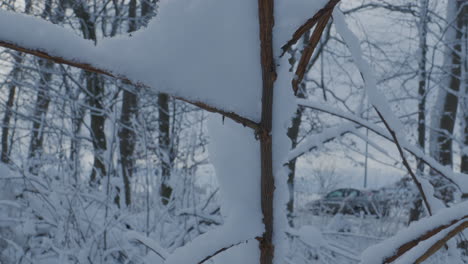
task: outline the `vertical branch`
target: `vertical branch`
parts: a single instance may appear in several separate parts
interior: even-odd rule
[[[273,93],[273,89],[276,78],[276,72],[273,53],[273,37],[274,15],[274,0],[258,0],[259,16],[261,51],[261,62],[263,86],[262,89],[262,108],[260,128],[258,134],[260,139],[261,157],[261,205],[263,217],[263,221],[265,226],[265,231],[260,241],[260,248],[261,252],[260,261],[261,264],[272,264],[274,253],[274,246],[272,241],[273,235],[273,199],[275,186],[273,174],[271,128],[272,130]]]

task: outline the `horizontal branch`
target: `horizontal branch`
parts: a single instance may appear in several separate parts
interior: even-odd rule
[[[23,47],[19,45],[10,43],[0,40],[0,47],[3,47],[21,52],[32,55],[55,62],[56,63],[69,65],[78,68],[82,69],[86,71],[100,74],[114,78],[118,79],[128,84],[143,88],[151,88],[147,85],[139,82],[135,82],[131,81],[128,77],[121,75],[116,75],[107,70],[101,69],[89,64],[75,61],[63,58],[59,56],[55,56],[46,52],[38,50]],[[253,129],[257,130],[261,127],[257,122],[232,112],[225,111],[202,102],[197,101],[193,101],[182,97],[170,95],[174,99],[180,100],[198,107],[210,112],[218,113],[236,122]]]

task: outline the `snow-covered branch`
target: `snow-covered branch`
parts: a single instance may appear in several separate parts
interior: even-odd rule
[[[435,253],[439,249],[444,246],[449,239],[461,232],[468,227],[468,201],[449,208],[442,209],[433,216],[426,218],[414,223],[394,236],[380,243],[365,250],[361,258],[361,264],[390,263],[407,254],[411,254],[404,263],[419,263]],[[412,248],[416,250],[411,252]]]

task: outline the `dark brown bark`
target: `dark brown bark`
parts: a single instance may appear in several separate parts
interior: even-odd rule
[[[341,0],[330,0],[328,3],[311,18],[309,19],[302,25],[296,30],[292,37],[282,48],[283,52],[281,56],[285,54],[287,50],[291,48],[299,39],[316,25],[320,19],[321,18],[327,15],[328,13],[333,11],[335,7],[340,1]]]
[[[274,254],[273,234],[274,230],[273,219],[274,221],[274,196],[275,184],[273,175],[272,148],[272,142],[271,133],[272,125],[273,93],[274,83],[277,77],[274,59],[273,44],[274,8],[274,0],[258,0],[261,52],[261,62],[263,86],[262,89],[262,108],[260,128],[258,135],[260,140],[261,160],[261,205],[263,217],[263,222],[265,226],[265,231],[260,241],[260,264],[271,264],[273,260]]]
[[[328,23],[332,15],[333,9],[328,10],[322,14],[317,20],[317,24],[309,40],[308,46],[307,44],[304,49],[300,60],[293,80],[292,81],[292,86],[295,93],[297,93],[299,88],[299,84],[302,82],[304,75],[307,70],[309,63],[313,53],[321,38],[322,34]],[[335,0],[330,2],[340,2]]]

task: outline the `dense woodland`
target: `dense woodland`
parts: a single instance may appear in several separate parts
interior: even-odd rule
[[[468,195],[468,0],[404,0],[320,1],[306,5],[288,34],[282,50],[268,36],[268,25],[274,28],[284,20],[276,17],[274,27],[270,18],[277,16],[288,3],[277,4],[274,15],[269,11],[269,3],[283,1],[260,0],[254,14],[260,18],[260,39],[257,71],[264,81],[260,116],[235,114],[235,105],[224,110],[204,99],[163,90],[121,73],[94,64],[92,59],[80,61],[81,51],[73,50],[60,61],[54,50],[38,46],[39,56],[26,44],[8,40],[5,28],[21,28],[21,18],[38,17],[67,30],[97,46],[109,38],[132,37],[152,23],[173,2],[187,5],[172,22],[189,19],[203,0],[193,0],[193,7],[184,0],[89,0],[0,0],[0,21],[13,11],[19,18],[0,25],[0,100],[1,131],[0,158],[0,264],[85,263],[181,263],[181,255],[195,263],[273,263],[299,264],[312,263],[447,263],[468,263],[466,234],[468,212],[463,201]],[[347,167],[362,170],[370,163],[384,171],[401,175],[399,181],[372,189],[384,202],[376,216],[359,211],[353,214],[313,215],[307,208],[311,200],[339,187],[362,187]],[[226,219],[245,209],[235,206],[236,193],[252,189],[248,167],[232,159],[250,145],[258,145],[260,158],[246,154],[244,159],[262,164],[258,194],[265,231],[251,237],[216,242],[209,232],[230,228]],[[271,150],[273,130],[273,148],[285,142],[275,143],[275,116],[280,111],[273,107],[268,118],[265,96],[272,87],[290,91],[291,116],[282,118],[287,121],[288,152],[281,158]],[[277,219],[276,200],[268,211],[267,191],[284,192],[286,226],[278,229],[268,219]],[[202,67],[212,59],[194,61],[182,56],[173,56],[173,67],[182,75],[196,64]],[[30,28],[58,50],[67,50],[66,42]],[[274,177],[276,188],[268,185],[268,162],[274,174],[284,168],[284,187]],[[136,58],[153,56],[141,50],[125,50],[125,56],[134,53]],[[207,54],[220,55],[207,39]],[[237,181],[220,178],[219,174],[228,171]],[[396,234],[413,222],[405,238]],[[383,247],[373,249],[379,260],[365,249],[376,244]],[[281,232],[284,245],[279,246],[274,232]],[[223,138],[216,133],[224,128],[232,132]],[[186,82],[186,89],[196,89],[196,82]],[[250,222],[246,214],[236,227]],[[278,77],[270,71],[276,64]],[[396,247],[387,254],[382,248]],[[189,41],[175,47],[192,46]],[[235,208],[227,213],[226,203]],[[286,73],[295,77],[284,81]],[[227,190],[226,185],[234,185],[235,190]],[[270,148],[270,160],[264,154]],[[298,6],[308,1],[296,0]],[[151,66],[134,64],[134,68]],[[255,262],[245,256],[253,254]],[[165,16],[160,23],[171,21]],[[293,8],[288,15],[296,17]],[[218,67],[229,67],[227,62]]]

